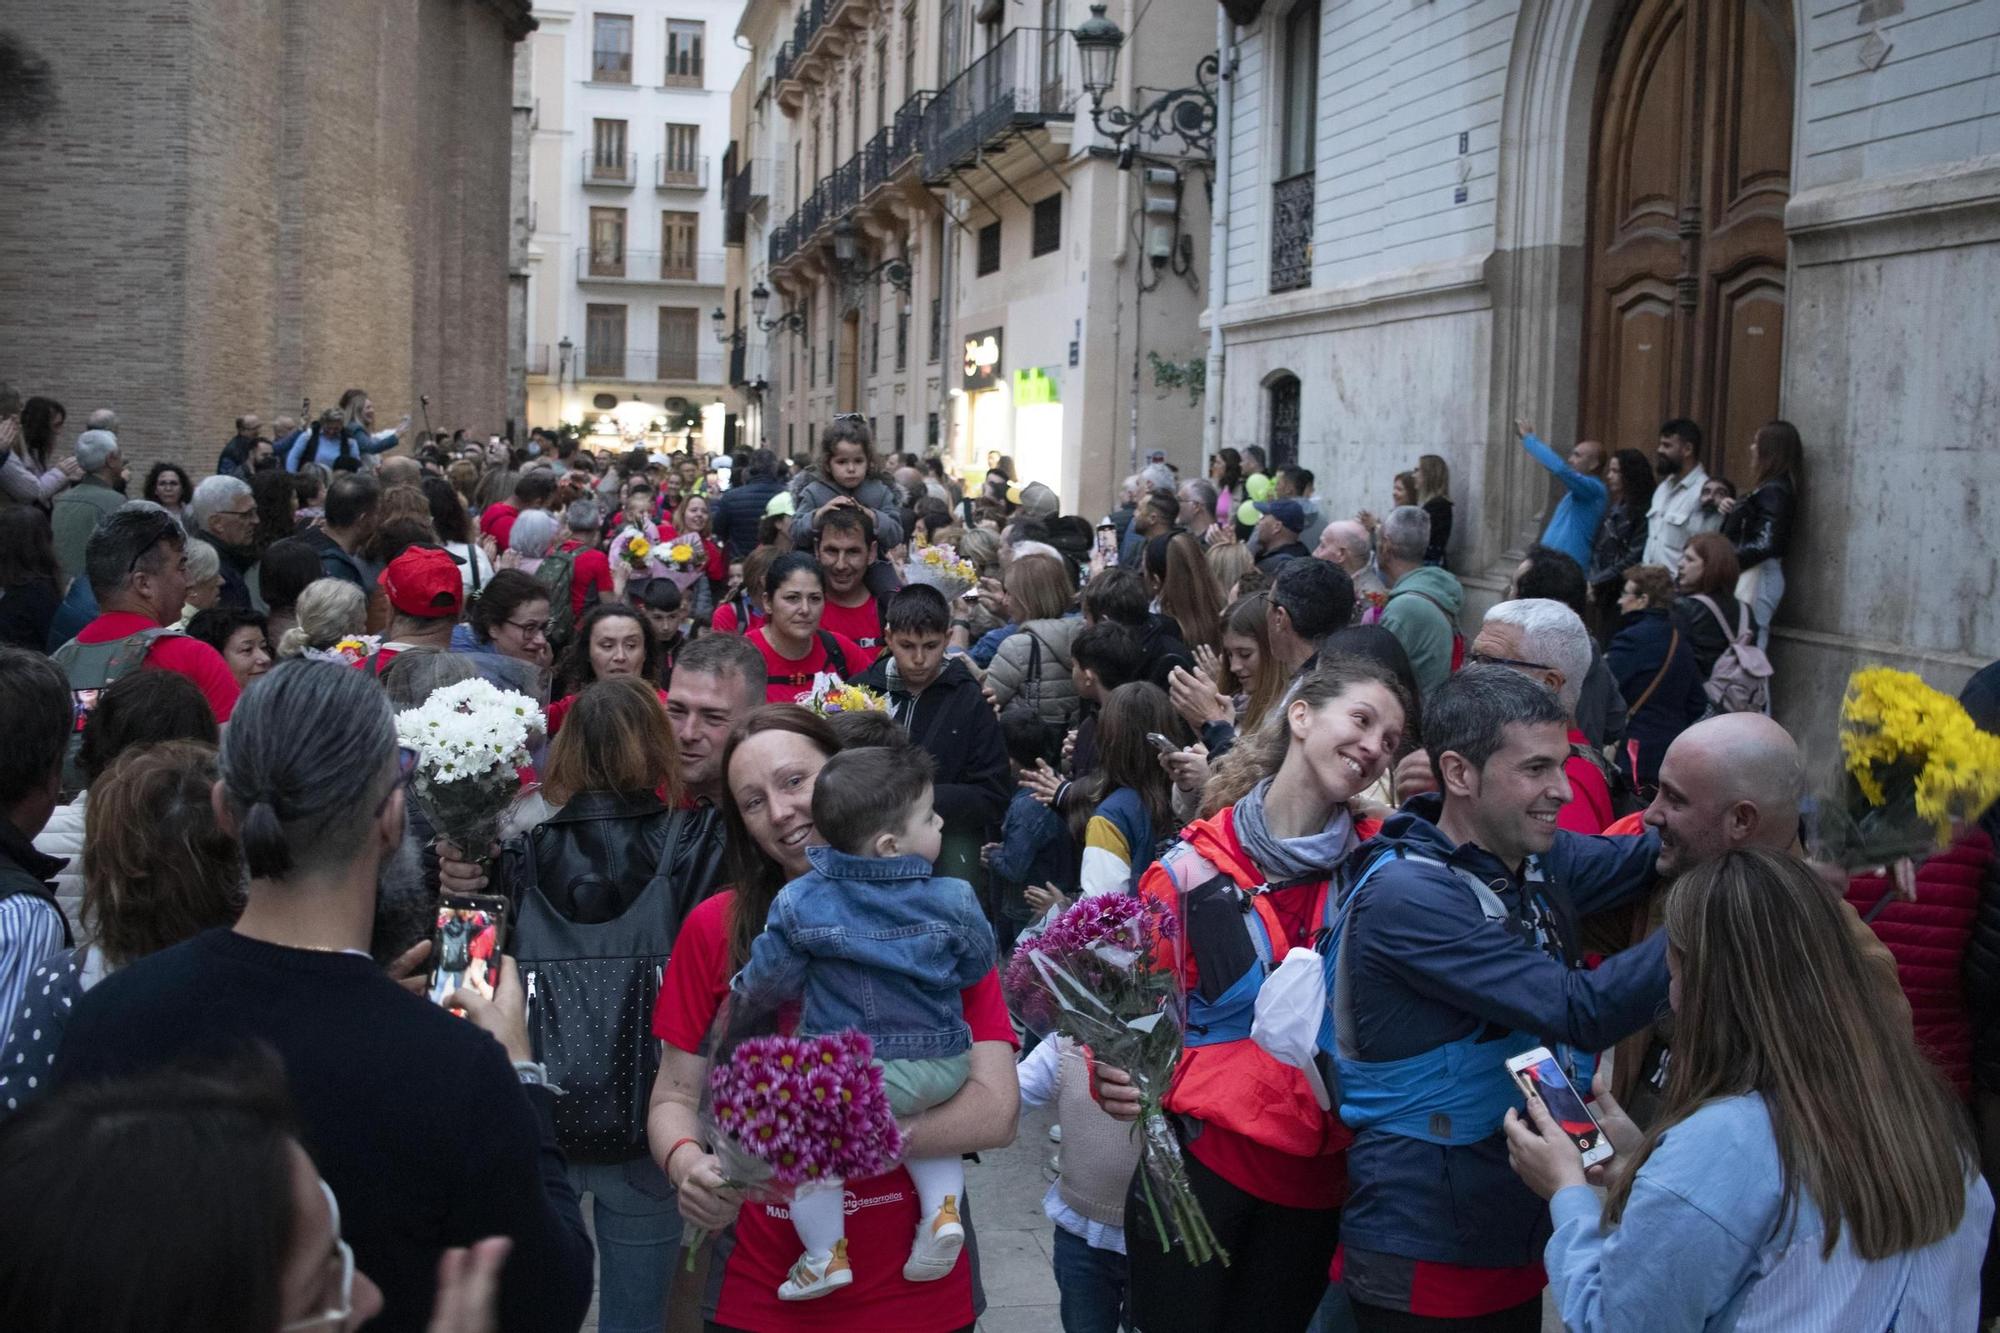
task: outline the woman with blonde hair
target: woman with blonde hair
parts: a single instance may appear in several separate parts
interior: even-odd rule
[[[1240,580],[1255,568],[1254,558],[1246,544],[1232,541],[1210,545],[1205,553],[1208,569],[1222,597],[1228,602],[1239,601],[1242,594],[1236,589]]]
[[[1447,461],[1437,454],[1422,454],[1415,470],[1417,496],[1416,503],[1430,516],[1431,524],[1429,541],[1425,555],[1425,564],[1441,566],[1447,565],[1447,550],[1452,528],[1454,507],[1449,495],[1450,476]]]
[[[1001,582],[1013,631],[999,643],[985,680],[992,700],[1006,718],[1008,705],[1018,693],[1030,701],[1036,715],[1049,724],[1066,728],[1074,722],[1079,700],[1072,677],[1071,644],[1084,625],[1082,619],[1067,616],[1076,595],[1061,559],[1050,554],[1019,554],[1007,567]]]
[[[1739,848],[1689,872],[1669,892],[1664,913],[1676,1034],[1663,1115],[1644,1135],[1602,1091],[1595,1112],[1615,1152],[1601,1206],[1571,1136],[1537,1097],[1507,1117],[1506,1134],[1513,1168],[1551,1205],[1554,1228],[1544,1259],[1565,1328],[1578,1332],[1705,1329],[1965,1329],[1978,1323],[1979,1270],[1993,1208],[1967,1124],[1947,1084],[1912,1041],[1903,1017],[1875,1003],[1844,906],[1803,862],[1777,852]]]
[[[284,632],[277,646],[279,659],[298,658],[310,649],[327,651],[342,640],[361,637],[366,631],[367,598],[359,586],[341,579],[323,578],[310,583],[300,595],[295,608],[296,624]]]

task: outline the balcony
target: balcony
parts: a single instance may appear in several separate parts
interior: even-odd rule
[[[794,62],[794,50],[792,42],[788,41],[781,44],[774,55],[773,61],[772,78],[774,84],[784,84],[789,80]]]
[[[818,229],[826,214],[826,201],[831,192],[831,178],[823,178],[818,184],[810,197],[802,203],[794,218],[796,245],[803,245]]]
[[[927,109],[936,97],[934,92],[926,90],[913,94],[896,112],[893,119],[888,168],[890,175],[921,151],[923,127]]]
[[[584,185],[620,188],[631,188],[636,182],[636,155],[631,153],[617,154],[601,154],[587,150],[582,156],[582,179]]]
[[[795,219],[789,219],[771,230],[768,237],[767,254],[767,265],[774,267],[788,259],[796,247],[795,234]]]
[[[831,222],[845,216],[857,206],[860,198],[861,160],[857,155],[837,168],[828,179],[831,186],[826,202],[826,212],[823,221]]]
[[[629,349],[619,346],[600,347],[588,344],[578,350],[581,378],[586,380],[649,384],[660,383],[700,385],[722,384],[726,358],[722,351],[696,351],[684,349]]]
[[[887,182],[890,143],[894,132],[886,126],[876,132],[863,147],[859,156],[861,167],[861,193],[866,196]]]
[[[1273,186],[1269,291],[1274,294],[1311,287],[1312,277],[1312,253],[1314,173],[1305,172],[1276,182]]]
[[[706,155],[671,154],[656,154],[655,186],[660,189],[685,189],[705,191],[709,186],[710,160]]]
[[[936,180],[973,161],[981,149],[1011,131],[1071,120],[1079,90],[1070,87],[1069,72],[1072,37],[1065,29],[1024,28],[1014,28],[938,93],[923,116],[922,151],[926,177]]]
[[[727,207],[737,212],[745,213],[768,201],[772,169],[771,160],[759,158],[748,162],[729,180]]]
[[[576,252],[578,281],[594,282],[692,284],[702,286],[722,286],[727,257],[722,253],[642,252],[580,247]]]

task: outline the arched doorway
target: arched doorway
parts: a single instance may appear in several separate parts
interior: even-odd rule
[[[1786,243],[1782,214],[1789,195],[1795,42],[1789,0],[1630,0],[1613,28],[1600,71],[1592,134],[1586,297],[1579,434],[1651,453],[1661,421],[1691,416],[1708,432],[1707,466],[1742,484],[1749,481],[1748,440],[1758,425],[1778,415],[1785,311]]]

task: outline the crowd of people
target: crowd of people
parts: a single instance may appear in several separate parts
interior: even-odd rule
[[[1022,1104],[1054,1108],[1053,1271],[1066,1330],[1540,1330],[1548,1307],[1572,1330],[1967,1328],[2000,1312],[1988,1256],[2000,1102],[2000,819],[1992,812],[1889,885],[1807,860],[1811,798],[1797,742],[1771,716],[1767,645],[1803,466],[1798,432],[1778,421],[1757,431],[1746,495],[1703,472],[1700,428],[1668,421],[1655,460],[1581,441],[1563,458],[1523,422],[1520,443],[1563,487],[1542,538],[1475,622],[1452,563],[1449,462],[1422,455],[1381,515],[1329,513],[1309,471],[1226,448],[1196,477],[1154,454],[1103,516],[1077,514],[1003,458],[965,479],[934,457],[880,454],[860,417],[836,416],[810,458],[594,449],[555,431],[517,443],[378,428],[365,390],[308,422],[243,415],[212,468],[155,463],[134,499],[110,411],[69,437],[61,405],[0,391],[0,718],[16,754],[0,778],[0,1327],[45,1330],[566,1330],[631,1330],[970,1329],[985,1309],[965,1157],[1015,1142]],[[1185,1002],[1183,1048],[1163,1102],[1194,1196],[1228,1259],[1192,1263],[1151,1205],[1132,1128],[1147,1103],[1130,1073],[1011,1014],[998,969],[1074,902],[1107,894],[1156,905]],[[726,1040],[751,1022],[871,1039],[903,1145],[893,1169],[773,1199],[734,1174],[706,1101]],[[394,716],[474,678],[532,698],[544,719],[495,842],[461,847],[430,826]],[[1266,978],[1297,948],[1338,960],[1313,1067],[1281,1061],[1258,1036]],[[515,931],[470,984],[429,1003],[439,903],[499,898]],[[1507,1063],[1547,1046],[1613,1150],[1602,1162]],[[2000,731],[2000,664],[1961,696],[1979,726]],[[832,682],[862,686],[880,706],[837,712],[805,705]],[[937,546],[970,571],[938,587],[918,553]]]

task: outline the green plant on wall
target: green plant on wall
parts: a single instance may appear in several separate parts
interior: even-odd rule
[[[1206,376],[1206,360],[1202,357],[1191,358],[1184,362],[1165,359],[1155,351],[1148,350],[1147,358],[1152,370],[1156,387],[1165,393],[1186,389],[1190,406],[1198,405],[1204,396]]]

